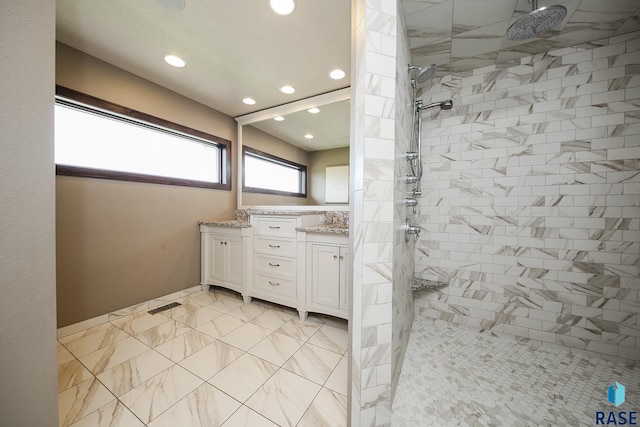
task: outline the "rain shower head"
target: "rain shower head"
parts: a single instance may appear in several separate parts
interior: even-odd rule
[[[563,20],[567,14],[567,10],[565,6],[559,5],[547,6],[538,8],[538,0],[532,0],[533,11],[526,15],[521,17],[508,28],[506,33],[506,37],[511,40],[517,41],[529,39],[540,35],[549,31]]]
[[[443,110],[450,110],[453,108],[453,104],[452,100],[446,100],[444,101],[431,103],[426,105],[422,105],[419,107],[421,111],[422,110],[437,107],[441,108]]]
[[[423,67],[412,65],[408,65],[408,71],[417,70],[417,73],[414,80],[417,84],[422,84],[432,78],[436,71],[436,64],[431,64]]]

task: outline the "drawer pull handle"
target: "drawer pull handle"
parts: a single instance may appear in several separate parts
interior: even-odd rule
[[[281,284],[277,282],[275,283],[274,283],[270,281],[268,281],[269,284],[273,286],[278,286]]]
[[[269,262],[268,264],[273,267],[278,267],[281,265],[279,264],[273,264]]]
[[[268,246],[271,248],[280,248],[280,245],[273,245],[269,244]]]
[[[344,258],[344,256],[339,256],[339,257],[342,261]]]
[[[269,226],[270,229],[280,229],[280,226]]]

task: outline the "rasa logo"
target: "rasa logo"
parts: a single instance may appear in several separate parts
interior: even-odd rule
[[[595,422],[596,425],[624,425],[637,426],[637,411],[629,411],[631,412],[623,411],[611,411],[607,412],[601,411],[596,411]],[[607,388],[607,400],[616,407],[625,402],[625,387],[616,381],[615,385],[612,385]]]

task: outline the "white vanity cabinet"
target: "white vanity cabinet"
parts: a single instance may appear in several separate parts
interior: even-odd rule
[[[306,297],[305,311],[323,313],[346,319],[348,318],[349,302],[349,286],[351,278],[351,266],[349,242],[348,237],[341,235],[317,233],[306,233]]]
[[[201,236],[201,285],[203,290],[207,290],[209,285],[214,285],[224,287],[242,293],[245,276],[243,268],[246,264],[246,251],[250,249],[251,244],[250,239],[251,234],[248,228],[229,227],[201,224],[200,228]]]

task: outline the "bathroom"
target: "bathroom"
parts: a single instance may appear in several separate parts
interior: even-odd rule
[[[634,40],[611,40],[613,53],[604,46],[558,53],[560,64],[549,64],[552,58],[537,58],[507,73],[484,67],[440,81],[422,95],[425,102],[454,99],[454,109],[449,112],[429,111],[425,117],[424,132],[437,140],[425,139],[425,177],[436,183],[438,194],[429,198],[425,184],[418,211],[426,218],[415,221],[426,229],[417,241],[416,273],[426,279],[453,278],[446,289],[416,293],[415,313],[532,340],[557,343],[609,357],[637,359],[637,323],[624,324],[625,314],[637,313],[637,199],[634,181],[624,177],[637,171],[637,130],[633,118],[638,105],[624,106],[638,97],[635,89],[637,56]],[[352,396],[363,406],[362,416],[381,425],[389,420],[391,385],[399,375],[398,356],[405,343],[414,301],[409,297],[413,257],[407,256],[401,232],[406,213],[401,204],[407,189],[400,179],[406,175],[406,163],[396,162],[397,154],[408,151],[409,78],[406,68],[411,56],[396,6],[367,4],[369,11],[384,20],[359,20],[380,39],[360,40],[360,46],[374,53],[363,59],[363,74],[353,80],[371,83],[371,92],[358,93],[359,84],[353,87],[355,133],[377,150],[352,147],[352,156],[363,166],[360,176],[355,175],[351,217],[355,234],[363,238],[352,247],[360,251],[354,264],[354,315],[360,315],[361,324],[352,337],[353,352],[372,363],[358,369],[372,381],[357,383],[364,375],[357,375],[352,382],[358,385]],[[563,78],[569,88],[577,87],[575,96],[591,96],[589,105],[565,105],[559,100],[537,102],[533,122],[515,126],[463,121],[462,114],[471,113],[489,117],[492,111],[506,108],[508,116],[494,118],[508,124],[509,108],[514,116],[533,116],[519,110],[513,98],[535,94],[537,82],[542,91],[564,90]],[[545,137],[531,138],[531,153],[515,153],[503,144],[505,136],[492,130],[510,126],[518,137],[537,127]],[[484,187],[496,206],[504,201],[504,208],[487,216],[484,202],[471,189]],[[512,75],[536,75],[538,63],[548,69],[546,80],[532,80],[530,88]],[[580,65],[604,80],[584,82],[570,73]],[[590,230],[604,230],[613,237],[592,247]],[[545,316],[548,312],[567,314],[566,324],[547,325]],[[378,58],[381,38],[390,50],[396,38],[399,46],[390,63],[391,51]],[[567,121],[589,117],[588,128],[563,128]],[[490,245],[513,248],[518,258],[508,253],[483,253],[480,248],[491,250]],[[618,307],[602,306],[593,287],[607,293],[608,303]],[[606,210],[591,216],[592,195]],[[593,63],[604,58],[616,67],[606,70]],[[52,324],[50,305],[42,302],[42,314]],[[524,158],[532,164],[508,164],[511,156]],[[520,191],[517,207],[508,204],[507,190],[513,198]],[[431,208],[440,207],[440,197],[450,204],[435,214]],[[625,85],[601,90],[602,81]],[[370,105],[380,119],[373,124],[371,110],[362,110]],[[558,168],[545,159],[558,154]],[[401,121],[389,113],[394,102]],[[561,145],[566,139],[582,142],[574,146]],[[461,174],[474,172],[473,166],[483,171],[481,176]],[[385,148],[401,140],[393,153]],[[43,219],[45,232],[51,232],[50,224]],[[571,172],[570,162],[583,169]],[[35,336],[47,335],[34,326]],[[375,250],[387,256],[369,257]],[[476,90],[487,92],[481,101]],[[46,263],[39,267],[51,276]],[[575,258],[556,259],[561,253]],[[528,248],[529,253],[516,252],[522,247]],[[543,214],[543,224],[534,222]],[[555,257],[547,258],[549,248]],[[477,227],[484,233],[470,232]],[[472,240],[478,233],[484,238]],[[491,136],[487,144],[483,135]]]

